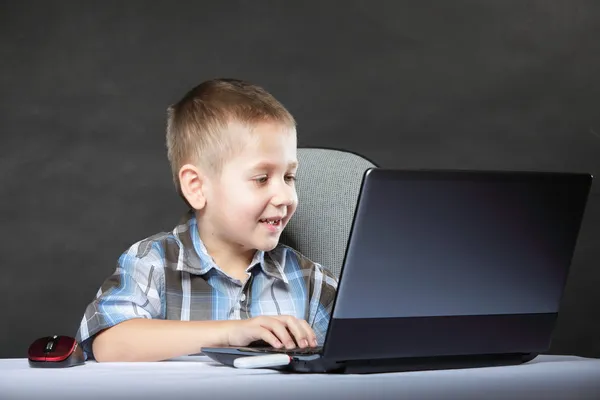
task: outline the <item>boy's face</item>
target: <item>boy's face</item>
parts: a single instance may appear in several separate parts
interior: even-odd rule
[[[295,176],[297,167],[296,142],[296,130],[274,123],[261,123],[253,127],[251,133],[248,127],[232,123],[232,136],[246,142],[242,149],[224,163],[220,176],[210,181],[205,192],[206,204],[201,224],[207,223],[212,237],[207,238],[211,244],[237,251],[260,250],[269,251],[277,246],[282,231],[296,210],[298,201],[295,186]]]

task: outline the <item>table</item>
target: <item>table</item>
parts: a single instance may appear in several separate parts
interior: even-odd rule
[[[600,399],[600,359],[590,359],[572,356],[559,356],[541,355],[525,365],[469,369],[358,375],[293,374],[267,370],[245,370],[222,366],[203,356],[192,356],[154,363],[97,363],[89,360],[85,365],[64,369],[44,369],[30,368],[26,359],[0,359],[0,399],[110,399],[161,399],[165,400],[188,399],[255,399],[329,399],[482,399]]]

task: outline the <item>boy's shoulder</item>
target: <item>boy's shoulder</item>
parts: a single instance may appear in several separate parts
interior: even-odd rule
[[[148,268],[152,266],[162,269],[169,267],[176,270],[181,258],[179,254],[183,246],[179,237],[172,232],[159,232],[142,239],[132,244],[123,252],[119,258],[119,264],[122,268],[139,270],[141,268]]]
[[[127,248],[127,249],[123,254],[124,256],[133,257],[138,259],[153,258],[151,259],[160,258],[165,258],[166,254],[175,249],[178,251],[181,247],[181,241],[171,232],[159,232],[153,235],[137,241]]]
[[[127,253],[134,256],[139,259],[142,258],[152,258],[159,257],[164,258],[170,255],[177,254],[181,250],[189,250],[188,248],[193,247],[191,233],[191,229],[194,229],[190,225],[196,222],[189,218],[189,213],[185,215],[171,231],[162,231],[137,241],[128,248]]]
[[[140,240],[131,246],[135,251],[136,257],[143,258],[149,255],[151,251],[162,252],[167,247],[171,244],[180,247],[180,243],[177,237],[171,232],[158,232],[158,233]]]

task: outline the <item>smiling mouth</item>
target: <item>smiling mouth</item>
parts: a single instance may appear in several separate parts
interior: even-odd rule
[[[282,224],[282,220],[281,218],[275,219],[267,218],[269,219],[263,219],[259,220],[260,223],[264,223],[273,226],[279,226]]]

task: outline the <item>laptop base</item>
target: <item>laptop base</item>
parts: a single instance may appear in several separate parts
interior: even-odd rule
[[[306,355],[291,355],[292,360],[289,365],[267,368],[284,372],[317,373],[356,374],[383,373],[458,369],[477,368],[507,366],[523,364],[534,359],[539,354],[529,353],[518,353],[514,354],[499,354],[452,356],[426,357],[382,359],[336,361],[330,360],[318,354]],[[224,365],[233,366],[234,360],[240,357],[249,357],[262,355],[261,353],[243,348],[202,348],[203,354]]]
[[[354,374],[382,373],[391,372],[401,372],[456,369],[479,368],[518,365],[531,361],[538,355],[536,354],[496,354],[490,355],[450,356],[428,357],[406,358],[371,360],[359,360],[343,362],[344,367],[338,371],[339,373]]]

